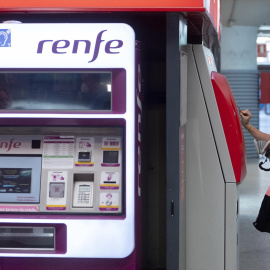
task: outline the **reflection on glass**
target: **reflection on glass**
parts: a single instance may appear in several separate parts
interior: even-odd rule
[[[112,77],[110,72],[102,72],[98,73],[94,72],[82,73],[49,73],[0,73],[0,109],[19,110],[111,110],[111,91]]]
[[[11,99],[9,94],[7,90],[3,88],[4,89],[0,89],[0,109],[8,109],[10,107],[11,103]]]

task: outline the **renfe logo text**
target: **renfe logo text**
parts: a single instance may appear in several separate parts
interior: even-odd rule
[[[21,142],[13,142],[14,138],[12,139],[8,142],[0,142],[0,149],[7,149],[6,152],[9,152],[11,148],[19,148],[21,146]]]
[[[52,53],[57,54],[64,54],[70,52],[73,54],[77,54],[80,47],[81,51],[83,47],[85,54],[89,54],[93,52],[93,58],[87,62],[94,62],[98,57],[100,50],[100,46],[102,42],[105,42],[105,53],[110,54],[117,54],[121,53],[119,49],[123,46],[123,40],[109,40],[107,41],[102,39],[102,34],[108,30],[104,30],[99,32],[96,38],[95,44],[92,44],[90,40],[74,40],[73,43],[68,40],[41,40],[38,44],[37,53],[42,54],[44,49],[45,50],[51,49]]]

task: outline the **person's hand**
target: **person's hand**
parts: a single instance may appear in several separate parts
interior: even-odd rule
[[[247,127],[249,124],[250,118],[251,120],[252,115],[248,109],[240,111],[241,122],[244,127]]]

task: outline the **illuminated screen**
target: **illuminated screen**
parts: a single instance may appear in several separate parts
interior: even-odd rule
[[[111,110],[111,94],[112,76],[111,72],[83,72],[85,73],[71,72],[67,73],[61,72],[57,72],[19,73],[0,73],[0,109],[17,110],[106,110],[104,111]]]
[[[0,168],[0,193],[30,193],[31,189],[31,183],[32,169],[30,168]]]
[[[0,202],[10,203],[14,203],[18,202],[23,203],[38,203],[40,194],[41,168],[41,156],[20,155],[12,156],[4,155],[0,155]]]
[[[120,152],[116,151],[103,151],[103,163],[118,163],[118,153]]]

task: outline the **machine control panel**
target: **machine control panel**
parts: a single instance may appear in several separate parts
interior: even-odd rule
[[[122,213],[123,162],[122,141],[123,128],[117,127],[88,127],[84,132],[77,129],[72,132],[59,128],[58,134],[50,135],[48,128],[43,128],[42,132],[49,134],[31,135],[23,135],[13,134],[0,136],[0,212],[14,212],[18,211],[25,212],[70,213],[87,213],[92,214],[103,213]],[[20,132],[20,128],[16,128],[16,132]]]

